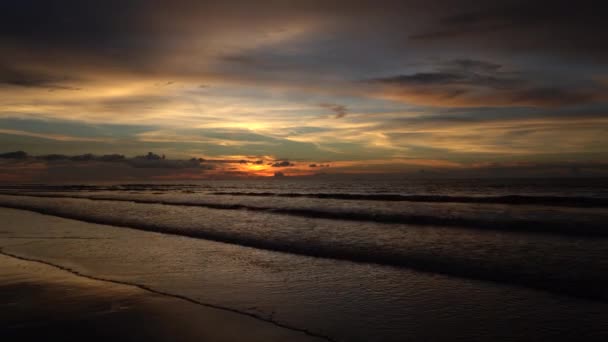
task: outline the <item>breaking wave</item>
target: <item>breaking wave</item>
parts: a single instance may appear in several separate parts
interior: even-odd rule
[[[534,233],[545,233],[586,237],[608,237],[608,231],[604,222],[599,220],[581,220],[571,219],[567,220],[546,218],[522,217],[484,217],[451,213],[447,215],[405,212],[387,212],[352,210],[340,208],[332,208],[285,206],[278,207],[261,204],[244,203],[221,203],[206,201],[202,199],[194,199],[183,200],[176,198],[161,199],[137,197],[124,197],[113,195],[101,195],[51,194],[38,194],[6,193],[12,196],[25,196],[29,197],[85,199],[97,201],[106,201],[127,202],[143,204],[154,204],[189,207],[198,207],[222,210],[245,210],[316,219],[324,219],[369,222],[392,224],[410,224],[430,226],[463,227],[477,229]]]
[[[128,203],[106,200],[91,201],[84,199],[29,198],[1,195],[0,206],[29,211],[88,222],[217,241],[250,247],[301,255],[409,268],[422,271],[524,286],[546,291],[604,300],[608,300],[608,263],[600,262],[608,253],[608,244],[602,239],[582,240],[562,237],[498,234],[434,227],[425,228],[382,225],[367,223],[356,225],[321,219],[309,220],[265,213],[220,210],[145,203]]]
[[[440,203],[469,203],[492,204],[527,205],[542,205],[572,207],[588,208],[597,207],[608,207],[608,198],[592,197],[540,196],[515,195],[495,196],[459,196],[437,195],[410,195],[388,194],[363,194],[341,193],[283,193],[261,192],[213,192],[214,195],[245,196],[270,197],[284,197],[293,198],[298,197],[328,199],[351,200],[385,201],[423,202]]]

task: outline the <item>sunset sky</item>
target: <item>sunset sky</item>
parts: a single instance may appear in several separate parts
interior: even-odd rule
[[[373,173],[520,176],[608,175],[608,31],[605,13],[590,1],[146,1],[57,1],[7,0],[0,2],[0,153],[26,151],[28,158],[0,158],[0,181],[112,179],[203,179],[212,177]],[[40,158],[51,153],[72,156],[88,153],[125,155],[121,162]],[[168,159],[144,164],[130,159],[151,151]]]

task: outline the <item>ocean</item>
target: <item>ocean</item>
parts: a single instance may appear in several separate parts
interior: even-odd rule
[[[608,179],[352,179],[291,179],[285,177],[265,180],[207,181],[172,183],[36,184],[0,186],[0,239],[2,251],[54,264],[94,277],[135,284],[238,312],[337,341],[544,340],[607,340],[608,332]]]

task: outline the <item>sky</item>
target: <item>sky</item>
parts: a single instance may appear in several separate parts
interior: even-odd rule
[[[417,1],[168,1],[146,0],[64,1],[7,0],[0,2],[0,182],[73,181],[103,179],[195,179],[276,176],[313,176],[321,174],[394,174],[406,176],[608,176],[608,25],[605,11],[592,1]],[[146,158],[148,151],[166,159]],[[28,155],[3,154],[23,150]],[[117,154],[125,159],[101,157]]]

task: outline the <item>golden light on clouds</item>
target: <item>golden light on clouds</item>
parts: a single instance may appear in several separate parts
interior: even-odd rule
[[[31,20],[34,10],[18,2],[2,22],[6,32],[0,39],[0,141],[3,152],[25,150],[32,155],[120,154],[130,158],[152,151],[176,159],[204,158],[247,159],[247,164],[229,163],[178,173],[189,177],[259,175],[307,175],[346,172],[351,173],[409,172],[417,168],[456,169],[491,163],[599,163],[608,157],[606,57],[601,44],[587,39],[602,34],[586,22],[546,20],[547,25],[522,35],[529,28],[511,27],[500,20],[500,31],[488,26],[483,40],[461,23],[446,27],[445,22],[459,6],[432,8],[400,1],[386,7],[364,2],[342,7],[330,2],[215,3],[190,1],[165,6],[161,12],[153,4],[122,2],[112,9],[102,2],[41,13],[45,20]],[[515,13],[497,10],[491,2],[474,5],[495,14],[488,21]],[[582,48],[564,52],[564,42],[574,42]],[[273,167],[267,163],[288,160],[295,165]],[[264,165],[251,163],[264,157]],[[405,22],[402,13],[412,13]],[[329,163],[332,167],[310,167]]]

